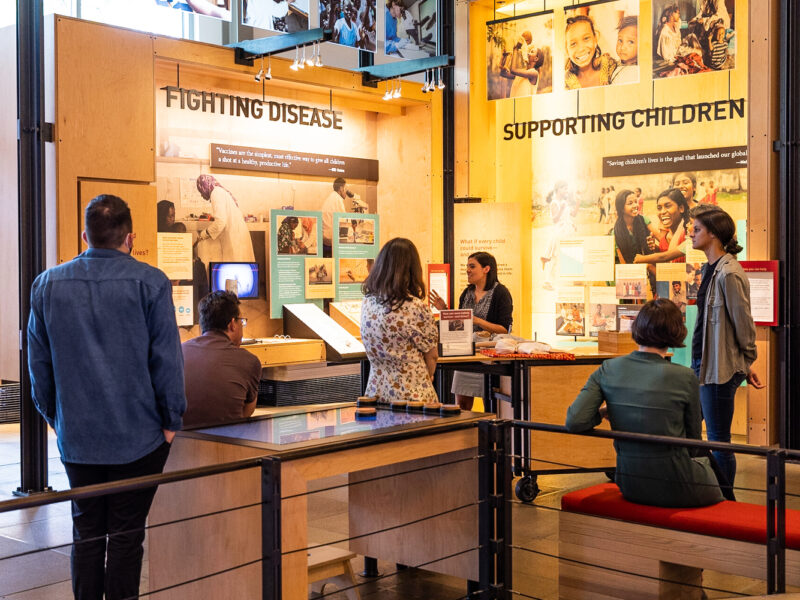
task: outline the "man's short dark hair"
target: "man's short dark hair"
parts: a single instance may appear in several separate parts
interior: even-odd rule
[[[648,302],[644,305],[633,322],[631,331],[633,339],[639,345],[662,349],[684,347],[684,341],[687,335],[687,330],[684,323],[682,314],[677,305],[670,300],[663,298],[659,298]]]
[[[334,180],[333,187],[334,191],[339,191],[345,184],[346,186],[346,180],[343,178],[339,177]]]
[[[93,247],[98,248],[117,249],[123,244],[127,235],[132,232],[132,221],[130,209],[125,201],[115,195],[101,194],[92,199],[85,209],[85,229],[89,244]]]
[[[226,291],[216,291],[207,295],[200,300],[198,306],[200,325],[202,333],[212,330],[226,330],[231,320],[240,316],[240,312],[239,307],[240,301],[236,294]]]

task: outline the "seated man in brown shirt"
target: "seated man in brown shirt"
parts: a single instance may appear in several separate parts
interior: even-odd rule
[[[249,417],[255,409],[261,370],[260,360],[247,350],[240,348],[245,320],[240,317],[239,300],[234,293],[218,291],[205,296],[198,305],[201,330],[203,334],[182,344],[184,362],[187,409],[183,418],[184,428],[227,422]]]

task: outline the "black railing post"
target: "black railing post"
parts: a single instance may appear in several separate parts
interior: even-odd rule
[[[30,306],[30,291],[34,278],[45,269],[44,198],[44,146],[43,55],[43,8],[41,0],[19,0],[17,4],[17,54],[18,150],[19,264],[20,383],[20,426],[21,484],[16,493],[22,495],[48,490],[47,449],[47,425],[33,404],[28,370],[26,325]]]
[[[506,505],[508,492],[511,487],[511,467],[508,452],[511,435],[510,421],[483,421],[479,423],[479,576],[480,599],[493,600],[506,597],[505,590],[509,589],[511,574],[510,554],[508,547],[511,531],[511,518],[510,511]]]
[[[498,552],[503,568],[499,570],[499,589],[500,597],[507,599],[511,597],[510,592],[512,588],[512,553],[511,549],[512,539],[512,506],[509,501],[511,497],[513,470],[508,450],[511,446],[511,437],[512,425],[510,421],[505,421],[502,425],[501,433],[502,437],[502,446],[505,450],[499,458],[497,463],[498,473],[498,479],[500,490],[497,495],[499,504],[498,509],[500,513],[498,520],[502,525],[502,534],[501,546]]]
[[[491,541],[494,537],[494,512],[491,500],[495,491],[495,477],[493,465],[493,455],[495,451],[493,440],[492,431],[495,426],[493,421],[484,420],[479,423],[478,464],[479,474],[478,478],[479,490],[479,585],[481,590],[487,590],[495,578],[495,570],[494,557],[492,553]]]
[[[785,451],[775,450],[767,453],[767,529],[766,533],[767,551],[767,594],[785,593]]]
[[[261,460],[262,478],[262,484],[261,488],[262,496],[261,516],[262,524],[262,600],[280,600],[282,592],[281,529],[281,460],[277,457],[265,457]]]

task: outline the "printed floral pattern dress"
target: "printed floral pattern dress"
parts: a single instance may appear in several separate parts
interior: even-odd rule
[[[396,400],[420,400],[428,403],[439,402],[422,356],[438,342],[438,333],[432,313],[424,301],[417,298],[410,299],[394,311],[389,311],[373,296],[366,296],[363,301],[361,317],[361,336],[371,368],[365,395],[377,397],[379,402],[386,403]]]

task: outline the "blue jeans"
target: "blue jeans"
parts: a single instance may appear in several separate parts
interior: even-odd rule
[[[709,384],[700,386],[700,402],[708,440],[731,443],[731,427],[734,410],[734,400],[737,389],[746,378],[746,374],[736,373],[728,382],[721,384]],[[733,487],[736,470],[736,459],[734,453],[729,451],[713,451],[712,453],[717,461],[723,474],[727,479]],[[694,360],[692,366],[697,374],[699,371],[699,365]]]

